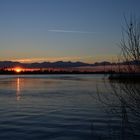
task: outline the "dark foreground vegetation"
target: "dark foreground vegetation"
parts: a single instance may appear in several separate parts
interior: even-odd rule
[[[125,25],[122,31],[122,38],[120,44],[121,52],[121,56],[120,54],[118,62],[119,61],[124,62],[129,62],[126,64],[128,65],[122,70],[118,65],[119,74],[111,74],[108,78],[114,80],[112,79],[129,80],[140,80],[140,21],[138,20],[133,16],[132,15],[128,21],[125,17]],[[132,64],[130,62],[136,62],[135,65],[130,65]]]

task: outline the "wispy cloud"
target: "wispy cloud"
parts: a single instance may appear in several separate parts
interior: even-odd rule
[[[50,62],[63,61],[83,61],[83,62],[89,59],[91,59],[91,56],[82,56],[84,57],[76,56],[65,56],[63,57],[51,57],[37,58],[25,58],[17,59],[19,58],[10,60],[13,61],[24,63],[41,62],[48,61]]]
[[[74,61],[82,59],[80,58],[82,57],[75,56],[72,56],[68,57],[48,57],[44,58],[46,57],[42,58],[28,58],[16,59],[10,60],[13,61],[25,63],[37,62],[50,61],[48,62],[62,61]]]
[[[97,32],[91,32],[85,31],[71,30],[48,30],[49,32],[62,33],[73,33],[86,34],[95,34]]]
[[[108,55],[96,55],[92,56],[88,55],[82,56],[68,56],[58,57],[60,56],[56,57],[49,57],[33,58],[18,58],[14,59],[10,60],[12,59],[6,59],[9,61],[14,61],[23,63],[27,63],[42,62],[46,61],[49,62],[64,61],[72,61],[74,62],[79,61],[83,62],[92,63],[99,61],[104,61],[102,60],[108,61],[112,61],[112,58],[114,58],[113,62],[114,61],[115,63],[117,59],[116,59],[114,55],[110,55],[106,54]],[[4,61],[6,60],[2,60],[0,61]]]

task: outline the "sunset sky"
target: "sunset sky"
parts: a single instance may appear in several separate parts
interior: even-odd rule
[[[124,24],[124,15],[129,17],[130,14],[133,14],[140,19],[140,0],[0,0],[0,61],[7,60],[26,62],[56,61],[81,61],[90,63],[94,63],[96,61],[103,61],[105,60],[114,61],[116,57],[115,57],[119,52],[118,45],[121,38],[121,31]]]

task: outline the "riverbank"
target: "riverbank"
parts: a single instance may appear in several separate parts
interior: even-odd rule
[[[112,80],[140,80],[140,73],[117,73],[113,74],[110,74],[109,79]]]

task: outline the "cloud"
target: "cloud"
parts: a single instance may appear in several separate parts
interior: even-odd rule
[[[46,57],[42,58],[29,58],[15,59],[10,60],[13,61],[25,63],[38,62],[48,61],[52,62],[59,61],[64,61],[62,60],[66,61],[75,60],[80,60],[81,58],[82,57],[75,56],[73,57],[52,57],[44,58]]]
[[[84,31],[70,30],[48,30],[49,32],[62,33],[73,33],[86,34],[95,34],[97,32],[90,32]]]
[[[37,58],[23,58],[19,59],[21,58],[17,59],[19,58],[10,60],[13,61],[24,63],[28,63],[39,62],[49,61],[49,62],[64,61],[84,61],[85,58],[85,60],[91,57],[89,56],[82,56],[84,57],[76,56],[66,56],[62,57],[51,57]]]

